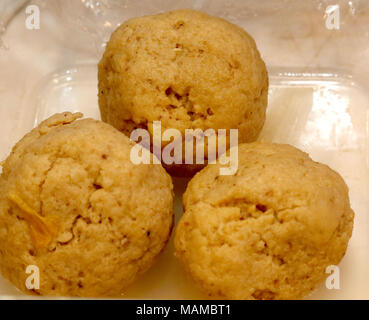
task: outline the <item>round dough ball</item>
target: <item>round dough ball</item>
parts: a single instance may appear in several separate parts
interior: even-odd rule
[[[190,182],[184,196],[184,204],[185,212],[177,228],[175,238],[176,255],[188,273],[203,290],[211,296],[230,299],[294,299],[303,297],[311,292],[327,275],[325,271],[327,266],[338,264],[344,255],[352,232],[354,214],[350,207],[347,186],[341,177],[327,166],[311,160],[307,154],[291,146],[265,143],[253,143],[239,145],[239,168],[234,176],[219,176],[219,165],[210,165],[196,175]]]
[[[266,68],[252,37],[241,28],[222,19],[192,10],[179,10],[161,14],[137,18],[129,20],[116,29],[107,44],[106,49],[98,68],[99,103],[102,119],[128,135],[136,128],[146,128],[153,136],[153,121],[161,121],[162,131],[173,128],[181,132],[183,142],[185,129],[239,129],[239,142],[250,142],[256,140],[264,124],[268,91],[268,77]],[[200,164],[194,165],[164,164],[167,170],[175,175],[190,175],[205,166]],[[162,149],[168,142],[162,140]]]
[[[77,120],[82,114],[63,113],[55,115],[42,123],[18,142],[4,163],[0,183],[0,268],[2,275],[23,291],[42,295],[83,296],[117,296],[142,273],[152,265],[156,256],[162,251],[168,240],[173,222],[172,203],[173,199],[171,178],[160,165],[134,165],[130,160],[130,150],[134,144],[125,136],[108,124],[90,119]],[[26,286],[26,281],[30,274],[26,274],[27,266],[38,266],[40,273],[40,289],[29,291]]]

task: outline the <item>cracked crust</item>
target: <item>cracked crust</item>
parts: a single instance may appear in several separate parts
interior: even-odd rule
[[[18,142],[3,165],[3,172],[0,179],[0,268],[3,275],[19,288],[30,294],[24,285],[28,275],[24,272],[29,264],[40,268],[40,290],[34,290],[33,294],[73,296],[117,296],[142,273],[150,267],[167,242],[173,223],[172,203],[173,199],[171,178],[160,165],[135,165],[129,160],[131,146],[135,145],[126,137],[109,125],[90,119],[77,120],[82,114],[63,113],[55,115],[42,123]]]
[[[265,143],[253,143],[239,145],[239,168],[235,176],[219,176],[219,165],[210,165],[200,172],[190,181],[183,200],[185,212],[178,225],[175,237],[176,255],[190,276],[194,279],[196,284],[212,297],[231,299],[293,299],[305,297],[324,279],[326,266],[338,264],[344,255],[352,232],[354,214],[350,207],[347,187],[342,178],[327,166],[311,160],[308,155],[291,146]]]
[[[171,12],[128,20],[114,31],[107,46],[98,68],[99,103],[102,119],[128,135],[136,128],[145,128],[152,134],[152,122],[161,120],[163,131],[170,128],[178,129],[184,138],[185,129],[198,128],[204,130],[209,128],[218,129],[239,129],[239,142],[248,142],[256,140],[264,124],[268,90],[268,77],[265,65],[251,36],[241,28],[222,19],[192,10],[179,10]],[[203,167],[202,165],[168,165],[164,167],[173,175],[191,175]],[[162,147],[168,142],[162,141]]]

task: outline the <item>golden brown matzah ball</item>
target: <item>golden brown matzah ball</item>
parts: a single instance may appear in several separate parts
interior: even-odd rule
[[[190,182],[184,196],[184,204],[185,212],[179,223],[175,237],[176,254],[185,269],[199,287],[211,296],[230,299],[294,299],[306,296],[326,277],[326,266],[337,265],[344,255],[352,232],[354,214],[350,207],[347,187],[341,176],[325,165],[312,161],[307,154],[291,146],[265,143],[253,143],[239,145],[239,170],[234,176],[219,176],[219,165],[209,165],[195,176]]]
[[[116,29],[107,44],[105,52],[99,64],[98,72],[99,102],[102,119],[128,135],[136,128],[144,128],[149,130],[152,135],[152,121],[161,121],[162,131],[170,128],[179,129],[183,138],[185,129],[198,128],[204,130],[209,128],[218,129],[239,129],[239,142],[250,142],[256,140],[264,124],[268,91],[268,77],[266,68],[252,37],[241,28],[223,19],[192,10],[179,10],[166,13],[129,20]],[[177,175],[189,175],[204,166],[198,165],[166,165],[168,171]]]
[[[29,133],[17,144],[3,165],[3,170],[0,180],[0,268],[2,275],[23,291],[31,293],[26,287],[27,266],[34,265],[40,269],[40,289],[32,292],[43,295],[82,296],[117,296],[142,273],[152,265],[155,258],[163,249],[169,237],[173,222],[172,204],[173,200],[171,178],[160,165],[134,165],[130,160],[130,150],[134,144],[125,136],[108,124],[90,119],[77,120],[82,114],[63,113],[52,116]]]

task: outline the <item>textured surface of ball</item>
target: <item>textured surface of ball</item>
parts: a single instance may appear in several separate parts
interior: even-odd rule
[[[108,124],[90,119],[77,120],[82,114],[63,113],[55,115],[30,132],[14,147],[12,152],[3,164],[3,170],[0,180],[0,268],[2,275],[23,291],[31,293],[26,286],[26,281],[30,274],[26,274],[27,266],[37,266],[40,271],[40,288],[32,293],[44,295],[83,296],[117,296],[142,273],[152,265],[155,258],[163,249],[169,237],[173,222],[172,203],[173,199],[171,178],[160,165],[134,165],[130,160],[130,149],[134,144],[126,137]]]
[[[177,228],[175,238],[176,254],[185,269],[199,287],[211,296],[230,299],[294,299],[306,296],[327,276],[325,272],[327,266],[338,264],[344,255],[352,232],[354,214],[350,207],[347,187],[341,176],[325,165],[312,161],[307,154],[291,146],[265,143],[253,143],[239,145],[239,171],[233,176],[219,176],[219,165],[209,165],[195,176],[189,184],[184,196],[184,206],[185,212]]]
[[[192,10],[180,10],[172,12],[128,20],[114,31],[107,46],[98,68],[99,103],[102,119],[128,135],[134,128],[144,128],[149,130],[152,135],[152,121],[161,121],[163,131],[170,128],[179,129],[183,138],[185,129],[239,129],[239,142],[248,142],[256,140],[264,124],[268,90],[268,77],[265,65],[251,36],[241,28],[222,19]],[[178,174],[195,171],[203,166],[178,165],[171,168]]]

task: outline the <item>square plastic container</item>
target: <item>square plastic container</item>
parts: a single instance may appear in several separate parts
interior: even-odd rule
[[[24,26],[24,7],[11,19],[3,36],[3,42],[7,49],[0,49],[0,113],[2,121],[0,140],[0,155],[4,159],[13,144],[34,126],[52,114],[65,111],[83,112],[85,116],[99,119],[97,99],[97,63],[103,51],[105,41],[117,25],[128,18],[172,9],[190,7],[223,17],[244,27],[255,39],[267,65],[270,79],[269,100],[266,123],[259,139],[291,144],[309,153],[314,160],[327,164],[342,175],[349,187],[352,207],[356,214],[353,234],[346,254],[340,265],[340,289],[327,289],[324,282],[308,299],[369,299],[369,125],[369,68],[365,63],[369,57],[369,34],[367,30],[369,19],[369,5],[364,1],[307,1],[303,2],[274,0],[263,6],[257,1],[179,1],[174,4],[170,1],[143,1],[139,4],[135,1],[68,1],[36,1],[32,2],[40,7],[41,25],[39,30],[27,30]],[[192,299],[205,298],[185,276],[173,254],[173,238],[152,269],[128,289],[122,298],[153,299]],[[340,30],[326,29],[327,7],[333,4],[338,5],[340,12]],[[175,191],[175,213],[177,222],[182,213],[181,198],[188,181],[184,179],[174,179]],[[0,298],[25,297],[4,279],[0,277]]]

